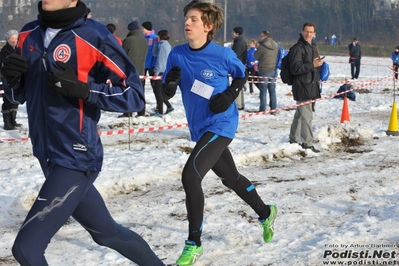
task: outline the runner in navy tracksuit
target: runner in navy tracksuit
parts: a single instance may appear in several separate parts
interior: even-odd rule
[[[134,66],[114,37],[102,24],[86,17],[87,7],[78,0],[59,0],[43,1],[38,4],[39,12],[38,20],[25,25],[20,33],[19,40],[22,55],[9,56],[3,62],[2,73],[4,88],[7,96],[12,102],[26,103],[29,120],[29,126],[34,156],[38,158],[46,179],[16,238],[12,251],[15,258],[22,265],[47,265],[44,253],[51,239],[71,215],[89,232],[96,243],[112,248],[139,265],[164,265],[140,236],[115,222],[109,213],[102,198],[93,184],[101,169],[103,158],[103,149],[97,130],[97,125],[102,110],[118,112],[133,112],[141,110],[144,105],[143,89],[138,75]]]

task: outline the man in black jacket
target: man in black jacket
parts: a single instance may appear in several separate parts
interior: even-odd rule
[[[316,99],[321,97],[319,86],[320,75],[319,71],[323,61],[319,56],[316,49],[316,45],[311,43],[316,33],[316,27],[314,23],[308,22],[303,25],[303,26],[300,38],[296,44],[290,50],[289,57],[290,69],[294,76],[294,79],[292,87],[293,96],[299,106],[297,106],[296,112],[291,126],[289,140],[290,143],[299,143],[300,138],[302,142],[301,146],[305,149],[309,149],[315,152],[320,152],[313,145],[312,118],[313,120],[314,103],[310,103],[302,104],[305,102]]]
[[[233,42],[232,49],[236,54],[237,56],[244,65],[246,64],[247,56],[247,46],[246,42],[242,36],[243,32],[243,28],[241,27],[235,27],[233,30],[232,35],[234,39]],[[244,110],[245,105],[244,104],[244,94],[242,90],[241,90],[238,97],[236,98],[236,102],[238,110]]]
[[[350,57],[349,61],[351,65],[351,78],[353,79],[357,79],[359,76],[360,70],[361,52],[361,48],[359,42],[358,44],[358,39],[359,38],[355,37],[353,38],[353,42],[348,45],[349,53]]]

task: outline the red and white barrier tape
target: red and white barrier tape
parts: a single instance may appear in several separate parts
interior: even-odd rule
[[[267,83],[273,83],[284,84],[281,80],[281,78],[279,77],[272,77],[262,76],[258,76],[250,75],[252,76],[248,76],[248,78],[255,78],[251,80],[248,80],[248,83],[252,84]],[[342,81],[333,81],[327,80],[329,81],[321,81],[322,84],[342,84]],[[261,81],[255,80],[260,78],[265,79],[274,79],[277,81],[275,82]],[[357,81],[359,80],[353,81],[354,80],[350,81],[357,84],[366,83],[369,81]],[[385,79],[388,79],[386,80],[391,81],[392,76],[386,76]]]
[[[380,63],[382,64],[371,63],[367,63],[371,60],[368,60],[362,59],[362,65],[373,66],[389,66],[388,60],[383,62]],[[349,61],[335,60],[329,60],[325,62],[330,63],[347,64],[349,65],[350,64]],[[389,58],[385,58],[383,59],[387,59]],[[389,60],[391,61],[390,58]]]
[[[24,141],[28,141],[31,139],[28,137],[23,137],[19,138],[10,138],[0,139],[0,143],[5,142],[9,142]]]
[[[144,76],[140,75],[140,79],[144,79],[157,80],[161,80],[162,78],[162,76]]]
[[[393,78],[390,76],[386,76],[378,79],[369,81],[367,82],[363,82],[358,86],[346,91],[339,93],[329,95],[318,99],[312,100],[298,104],[295,104],[278,108],[271,110],[259,112],[249,113],[240,115],[240,118],[243,119],[260,115],[296,108],[296,107],[332,98],[339,95],[345,94],[349,92],[361,89],[365,87],[371,86],[378,82],[380,82],[388,78]],[[135,133],[150,132],[159,131],[172,129],[179,128],[187,127],[189,125],[186,123],[181,123],[183,124],[167,125],[155,127],[139,128],[134,129],[120,130],[108,131],[98,132],[99,136],[107,136],[129,134]],[[29,140],[28,136],[23,138],[12,138],[0,139],[0,141],[12,142],[19,141],[27,141]],[[349,82],[346,83],[354,85]]]
[[[136,129],[118,130],[110,131],[98,132],[99,136],[109,136],[114,135],[129,134],[136,133],[149,132],[165,130],[177,128],[181,128],[186,127],[189,125],[186,123],[181,123],[183,124],[168,125],[155,127],[141,128]]]
[[[241,115],[240,118],[243,119],[263,114],[265,114],[277,112],[283,110],[287,110],[291,109],[304,105],[320,101],[332,98],[339,95],[346,94],[349,92],[357,90],[370,86],[387,78],[391,78],[391,76],[385,76],[387,77],[382,77],[376,80],[368,81],[370,82],[365,82],[359,86],[357,87],[353,87],[352,89],[338,93],[329,95],[321,98],[300,103],[301,104],[295,104],[278,108],[271,110],[246,114]],[[352,83],[347,83],[350,84]]]

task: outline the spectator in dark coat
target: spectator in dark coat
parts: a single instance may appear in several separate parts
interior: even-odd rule
[[[12,103],[8,100],[8,98],[4,96],[3,99],[2,109],[1,111],[3,116],[4,126],[4,130],[13,130],[23,125],[16,123],[16,117],[18,108],[18,104]],[[6,42],[5,46],[1,49],[0,54],[0,66],[3,61],[7,56],[11,54],[16,53],[20,54],[20,50],[17,46],[18,36],[18,30],[10,30],[6,32],[5,37]]]
[[[359,43],[358,44],[358,39],[359,38],[355,37],[353,38],[353,42],[348,45],[350,58],[349,63],[350,61],[351,67],[351,77],[352,79],[356,79],[359,77],[361,60],[361,47]]]
[[[302,147],[317,153],[320,152],[313,145],[313,139],[312,124],[314,107],[314,103],[304,103],[321,97],[319,85],[320,75],[319,71],[324,61],[319,57],[316,45],[311,43],[316,31],[315,23],[307,22],[303,26],[300,38],[297,43],[290,50],[289,57],[290,69],[294,76],[294,79],[292,87],[293,96],[298,105],[291,126],[289,140],[290,143],[298,143],[302,141]]]
[[[106,25],[107,29],[114,35],[120,45],[122,45],[122,41],[121,38],[119,38],[116,34],[116,26],[114,24],[110,23]]]
[[[136,68],[139,75],[145,75],[145,64],[147,52],[148,48],[146,39],[142,35],[137,21],[133,21],[128,24],[127,28],[129,32],[126,37],[123,41],[122,46],[125,51],[134,64]],[[119,118],[132,116],[132,113],[125,113],[119,116]],[[144,89],[145,84],[144,79],[141,80]]]
[[[232,35],[234,39],[233,42],[232,49],[236,54],[239,59],[243,64],[244,65],[246,64],[247,56],[247,46],[246,42],[242,36],[243,32],[243,28],[241,27],[235,27],[233,30]],[[244,102],[244,94],[242,90],[241,90],[238,97],[236,98],[236,102],[238,110],[244,110],[245,105]]]

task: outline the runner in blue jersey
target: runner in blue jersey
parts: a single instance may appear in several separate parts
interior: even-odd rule
[[[234,52],[217,44],[212,41],[215,34],[221,27],[223,20],[223,11],[219,5],[198,1],[192,1],[184,8],[185,24],[185,33],[188,43],[174,47],[169,55],[165,73],[163,77],[164,87],[164,97],[168,99],[174,96],[179,86],[192,139],[196,144],[185,165],[182,174],[182,181],[186,196],[187,217],[189,222],[187,239],[181,255],[176,262],[181,266],[193,265],[198,258],[203,254],[203,246],[201,242],[201,238],[204,222],[203,216],[204,204],[204,196],[201,184],[208,171],[212,170],[221,180],[224,185],[231,189],[255,211],[263,228],[263,238],[266,243],[270,242],[274,234],[273,225],[278,209],[273,205],[266,205],[259,196],[253,184],[245,177],[238,172],[228,147],[235,135],[237,129],[239,116],[235,100],[246,81],[245,68]],[[229,74],[233,80],[230,84]]]

